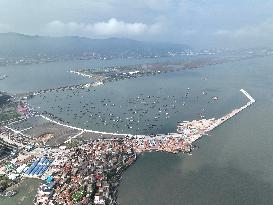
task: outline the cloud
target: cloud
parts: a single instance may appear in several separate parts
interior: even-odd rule
[[[235,46],[242,45],[251,46],[249,42],[253,45],[273,43],[272,19],[273,1],[264,0],[254,1],[244,0],[240,1],[236,0],[223,1],[215,0],[98,0],[76,0],[44,0],[40,1],[34,0],[28,0],[28,4],[21,0],[0,0],[0,32],[4,32],[11,31],[34,35],[50,35],[61,36],[74,35],[94,38],[121,37],[126,37],[139,40],[156,41],[163,41],[190,44],[194,47],[211,47],[218,46],[229,47],[232,42]],[[236,20],[231,18],[236,16]]]
[[[75,35],[91,37],[128,37],[144,35],[149,34],[155,34],[161,30],[161,23],[156,23],[149,25],[144,23],[136,22],[132,23],[128,23],[123,21],[120,21],[114,18],[112,18],[107,21],[98,22],[91,24],[72,22],[65,23],[61,21],[57,20],[51,22],[46,25],[44,29],[44,33],[51,35]]]
[[[147,25],[142,23],[126,23],[122,21],[119,21],[114,18],[112,18],[107,22],[99,22],[94,24],[92,28],[91,26],[91,30],[94,30],[94,32],[100,35],[117,35],[122,34],[133,35],[137,35],[141,34],[145,32],[149,29]]]
[[[158,11],[165,11],[169,10],[174,9],[174,7],[181,1],[179,0],[136,0],[130,1],[126,0],[122,2],[127,2],[128,5],[131,5],[131,7],[138,8],[143,8],[147,9],[147,8],[151,10]]]
[[[4,33],[5,32],[10,32],[11,31],[11,27],[9,25],[5,24],[4,24],[0,22],[0,32]]]
[[[249,44],[257,46],[265,46],[269,44],[267,43],[273,43],[273,18],[270,18],[258,24],[254,25],[243,26],[243,27],[231,30],[224,30],[226,29],[220,30],[218,30],[213,34],[217,37],[221,38],[225,38],[235,42],[236,43],[245,44]]]

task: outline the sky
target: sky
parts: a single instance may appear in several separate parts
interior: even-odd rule
[[[273,0],[0,0],[0,32],[15,32],[33,35],[62,36],[80,36],[92,38],[102,38],[117,37],[148,41],[160,41],[186,44],[194,47],[203,48],[212,48],[216,47],[225,48],[234,48],[238,47],[243,48],[269,46],[273,44]]]

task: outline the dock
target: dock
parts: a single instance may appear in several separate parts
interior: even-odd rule
[[[178,123],[177,129],[178,133],[182,134],[186,140],[190,143],[192,143],[200,138],[204,135],[211,131],[239,113],[250,106],[254,103],[255,103],[255,99],[246,91],[243,89],[239,90],[250,100],[245,105],[239,108],[233,110],[229,113],[218,119],[211,118],[211,119],[194,120],[190,122],[191,121],[185,121],[182,123]]]
[[[117,133],[107,132],[101,131],[91,130],[69,125],[58,121],[42,114],[36,115],[54,124],[76,131],[64,141],[68,142],[74,139],[80,138],[82,137],[88,140],[103,139],[109,139],[124,138],[129,137],[127,138],[135,139],[141,142],[145,141],[150,142],[150,140],[154,141],[159,144],[167,140],[173,139],[180,143],[181,140],[189,144],[191,144],[214,129],[230,119],[236,115],[256,102],[254,98],[246,91],[243,89],[239,90],[246,96],[249,101],[241,107],[233,110],[229,113],[218,119],[213,118],[209,119],[205,119],[189,121],[184,121],[177,124],[177,132],[175,133],[160,134],[150,135],[137,135]],[[4,127],[9,130],[26,138],[28,138],[24,132],[25,131],[31,129],[31,127],[28,127],[22,130],[16,130],[8,125]],[[13,124],[15,122],[11,122],[9,125]],[[148,146],[146,150],[150,150]],[[173,146],[173,147],[175,151],[175,146]]]
[[[62,126],[72,129],[77,130],[80,132],[74,136],[71,136],[66,142],[76,138],[80,136],[85,133],[97,134],[101,135],[102,139],[104,137],[108,138],[110,135],[113,138],[118,137],[122,137],[131,136],[131,134],[122,134],[107,132],[91,130],[87,129],[83,129],[78,127],[73,126],[62,123],[61,123],[43,115],[41,115],[39,116],[48,121],[56,124]]]
[[[255,100],[248,92],[243,89],[240,89],[241,92],[250,100],[251,104],[255,102]]]
[[[218,119],[213,118],[209,119],[196,120],[190,121],[183,121],[183,123],[178,123],[177,128],[177,133],[157,134],[152,136],[146,135],[141,135],[123,134],[107,132],[99,131],[84,129],[77,127],[72,126],[62,123],[58,122],[43,115],[39,115],[48,121],[52,122],[65,127],[79,131],[79,133],[74,136],[71,136],[67,141],[77,138],[85,133],[94,134],[99,134],[101,138],[110,138],[129,137],[141,140],[147,140],[151,139],[160,141],[168,139],[184,139],[187,143],[191,144],[206,134],[222,124],[242,111],[254,103],[255,103],[255,99],[246,91],[243,89],[239,89],[249,100],[245,105],[239,108],[233,110],[229,113]]]

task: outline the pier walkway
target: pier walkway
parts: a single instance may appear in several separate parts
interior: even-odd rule
[[[197,120],[191,121],[193,122],[185,121],[184,122],[178,124],[178,133],[188,136],[186,138],[189,143],[191,143],[197,140],[207,133],[207,132],[211,131],[231,118],[238,114],[245,109],[251,105],[255,102],[254,98],[248,93],[243,89],[239,90],[249,99],[249,102],[245,105],[237,109],[235,109],[221,118],[217,119],[211,118],[213,119],[204,119],[196,121]]]
[[[251,96],[249,95],[251,94],[247,93],[244,89],[239,90],[250,100],[251,104],[255,102],[255,99]]]
[[[107,132],[97,131],[86,129],[84,129],[72,126],[65,124],[59,122],[49,118],[43,115],[40,115],[42,118],[48,121],[56,124],[62,126],[72,129],[80,131],[80,133],[70,138],[75,138],[83,134],[84,133],[90,133],[99,134],[103,137],[104,136],[121,137],[131,136],[131,134],[122,134]]]
[[[181,131],[177,133],[159,134],[152,137],[147,135],[138,135],[126,134],[122,134],[107,132],[97,131],[85,129],[80,128],[61,123],[51,119],[43,115],[39,115],[43,118],[51,122],[68,128],[73,129],[80,131],[79,133],[74,136],[71,137],[68,141],[77,137],[85,133],[89,133],[100,134],[102,138],[105,137],[114,137],[112,138],[119,137],[132,137],[140,139],[151,139],[151,138],[160,140],[168,138],[182,138],[189,142],[189,143],[193,143],[195,141],[200,138],[208,132],[219,126],[245,109],[255,102],[255,100],[248,92],[243,89],[239,90],[249,99],[249,102],[245,105],[237,109],[235,109],[229,113],[222,117],[218,119],[207,119],[209,120],[204,119],[202,120],[189,122],[187,121],[178,125],[178,129],[185,129],[184,131],[188,129],[188,125],[192,126],[197,131],[193,133],[189,132],[189,134],[186,134],[182,131]]]
[[[222,117],[218,119],[205,119],[189,121],[185,121],[182,123],[178,123],[177,128],[177,133],[159,134],[151,136],[147,135],[141,135],[123,134],[107,132],[85,129],[73,126],[59,122],[41,114],[37,115],[50,122],[70,129],[80,131],[72,136],[70,136],[66,141],[66,142],[81,136],[86,135],[92,140],[92,137],[97,138],[105,138],[109,139],[126,137],[138,139],[153,139],[162,140],[172,138],[182,139],[186,141],[191,144],[192,143],[200,138],[208,132],[212,130],[225,122],[245,109],[254,103],[255,99],[247,92],[243,89],[239,90],[249,99],[249,102],[245,105],[239,108],[233,110],[229,113]],[[32,128],[29,127],[19,131],[7,126],[4,127],[8,129],[27,138],[29,138],[22,132]],[[21,119],[16,122],[20,122]],[[10,125],[14,123],[13,121]]]

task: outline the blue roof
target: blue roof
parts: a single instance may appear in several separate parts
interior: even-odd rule
[[[30,174],[32,175],[36,172],[39,167],[37,165],[31,172]]]
[[[44,161],[48,160],[44,157],[42,157],[39,163],[42,164],[46,162]]]
[[[43,165],[39,171],[38,175],[41,175],[45,172],[43,171],[45,167]]]
[[[25,173],[29,175],[32,170],[33,169],[28,168],[26,172]]]
[[[52,160],[51,160],[45,157],[40,157],[42,158],[39,158],[33,162],[29,168],[25,171],[25,174],[32,175],[37,175],[41,176],[48,168],[48,166],[54,161]]]
[[[34,174],[36,174],[37,175],[39,171],[40,167],[41,168],[40,164]]]
[[[40,162],[36,161],[31,164],[35,166]]]
[[[38,175],[40,175],[44,172],[42,172],[44,167],[42,165],[38,173]]]
[[[38,166],[33,170],[32,175],[36,174],[37,170],[38,172],[39,166]]]
[[[47,159],[45,159],[43,163],[45,166],[47,164],[49,160]]]
[[[34,164],[32,164],[26,171],[25,173],[29,173],[28,174],[37,166]]]
[[[48,168],[48,166],[44,166],[44,169],[43,167],[42,172],[45,172]]]
[[[39,175],[41,176],[47,169],[47,167],[45,166],[40,170]]]

